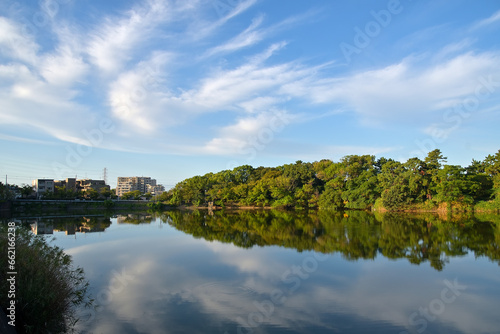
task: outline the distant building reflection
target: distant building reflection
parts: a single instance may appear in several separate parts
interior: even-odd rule
[[[53,234],[53,226],[37,220],[33,223],[31,224],[31,228],[32,232],[36,235]]]
[[[118,215],[117,218],[117,223],[120,224],[149,224],[153,221],[153,216],[148,214],[129,214],[127,215]]]
[[[103,232],[111,225],[111,221],[109,217],[85,217],[62,217],[48,218],[42,217],[29,219],[24,222],[28,223],[31,227],[31,231],[37,235],[52,234],[55,232],[65,232],[66,235],[74,235],[77,233],[88,233]]]

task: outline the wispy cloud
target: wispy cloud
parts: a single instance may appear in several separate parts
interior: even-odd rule
[[[447,44],[439,50],[407,55],[391,63],[377,64],[368,69],[331,70],[331,62],[321,63],[307,62],[296,57],[280,57],[294,41],[277,34],[322,13],[313,10],[273,22],[268,16],[251,14],[253,21],[242,15],[257,4],[257,0],[240,1],[221,16],[214,19],[214,9],[203,1],[150,0],[135,5],[117,15],[106,15],[96,19],[90,27],[62,20],[52,22],[47,32],[52,39],[52,46],[43,45],[31,35],[22,34],[21,24],[13,19],[0,16],[0,123],[32,126],[61,140],[87,144],[81,130],[95,128],[102,117],[111,118],[117,128],[101,145],[110,149],[138,151],[146,150],[179,154],[187,152],[224,155],[235,154],[270,123],[276,110],[285,111],[296,123],[324,119],[325,110],[334,110],[332,118],[338,113],[351,113],[365,125],[396,124],[410,120],[417,126],[428,131],[444,111],[475,91],[481,76],[500,75],[498,52],[470,51],[477,40],[467,36]],[[246,23],[241,30],[222,33],[222,27],[238,16]],[[499,12],[480,22],[482,26],[496,23],[500,17]],[[203,126],[209,115],[218,119],[209,126]],[[204,132],[188,135],[196,125],[202,127]],[[429,40],[437,30],[431,29],[422,34]],[[244,50],[240,57],[225,57]],[[331,151],[339,150],[339,146],[331,146]]]
[[[114,72],[121,69],[124,63],[132,59],[133,55],[131,54],[134,49],[149,39],[155,27],[162,22],[167,21],[172,18],[172,12],[165,1],[157,0],[150,0],[143,5],[139,5],[131,9],[124,14],[122,18],[115,18],[109,17],[105,19],[105,22],[91,33],[91,38],[87,46],[87,51],[91,58],[93,63],[101,69],[108,72]]]
[[[487,26],[491,25],[499,21],[500,21],[500,10],[491,15],[491,16],[478,22],[472,26],[472,29],[478,29]]]
[[[37,54],[40,48],[33,38],[30,34],[23,33],[23,28],[21,24],[4,17],[0,17],[0,54],[23,62],[27,64],[34,65],[37,61]]]
[[[41,59],[40,69],[40,73],[48,83],[59,86],[67,86],[72,84],[76,81],[81,80],[87,73],[90,68],[81,55],[75,54],[73,50],[66,46],[62,46],[53,54],[48,54]]]
[[[190,28],[186,35],[191,40],[198,41],[212,35],[218,31],[220,27],[224,26],[227,23],[234,18],[242,14],[248,10],[258,2],[258,0],[240,0],[233,6],[234,2],[214,1],[210,3],[211,10],[215,11],[219,17],[216,21],[200,19],[195,22],[190,22]]]
[[[261,112],[256,115],[249,116],[238,119],[236,123],[222,128],[219,132],[219,136],[209,141],[202,150],[212,154],[227,155],[243,154],[246,149],[257,144],[251,144],[259,141],[263,141],[261,137],[265,137],[266,144],[272,140],[279,130],[282,130],[285,126],[290,124],[295,117],[284,110],[273,110],[265,112]],[[257,145],[262,147],[262,142]]]
[[[33,139],[23,137],[8,135],[4,134],[0,134],[0,140],[5,140],[11,142],[17,142],[33,144],[46,145],[55,145],[55,143],[53,142],[43,140]]]
[[[304,96],[308,96],[314,103],[333,103],[342,105],[362,116],[366,123],[392,122],[404,119],[406,121],[410,119],[418,123],[429,119],[434,112],[454,105],[456,101],[474,93],[480,83],[480,79],[489,75],[500,75],[500,70],[497,65],[500,60],[500,54],[494,53],[484,53],[478,54],[467,52],[429,66],[422,65],[422,61],[408,58],[398,63],[379,69],[361,72],[350,76],[335,78],[325,78],[316,82],[304,81],[296,84],[295,90],[304,92]]]
[[[262,31],[255,30],[262,24],[264,17],[261,15],[254,19],[252,23],[248,28],[238,35],[226,43],[222,45],[217,46],[207,51],[206,56],[212,56],[221,53],[234,51],[242,48],[250,46],[261,41],[264,37]]]

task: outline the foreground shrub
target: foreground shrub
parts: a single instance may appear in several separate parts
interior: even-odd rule
[[[43,236],[35,235],[25,228],[16,227],[16,261],[15,268],[17,273],[16,278],[16,330],[20,333],[64,333],[72,330],[78,320],[75,312],[78,305],[90,306],[92,302],[87,295],[88,283],[85,278],[83,269],[72,265],[71,257],[58,247],[49,245]],[[8,291],[6,273],[9,272],[7,260],[8,249],[7,228],[4,223],[0,227],[0,249],[2,255],[0,261],[0,288],[2,292],[0,296],[0,306],[5,311],[10,302],[7,295],[2,291]]]

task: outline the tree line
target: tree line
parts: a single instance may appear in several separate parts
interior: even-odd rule
[[[91,188],[85,191],[73,189],[68,189],[63,186],[56,186],[53,192],[51,191],[47,191],[43,193],[43,199],[59,200],[76,199],[88,199],[92,200],[103,199],[112,199],[117,198],[114,188],[111,190],[105,187],[103,187],[98,190]],[[5,200],[11,200],[17,197],[24,199],[35,199],[37,195],[34,190],[33,186],[24,184],[21,186],[14,185],[6,186],[0,182],[0,201]]]
[[[428,153],[424,160],[415,157],[404,162],[383,158],[376,159],[374,155],[347,155],[337,162],[326,159],[314,162],[304,162],[300,161],[276,167],[254,167],[245,165],[229,170],[192,177],[180,182],[172,189],[160,195],[159,200],[174,206],[206,206],[210,203],[218,207],[237,206],[278,207],[283,208],[313,208],[358,209],[384,208],[390,210],[421,209],[433,209],[443,206],[466,209],[474,207],[482,209],[500,209],[500,149],[495,155],[489,155],[482,161],[473,160],[469,166],[465,167],[445,164],[447,159],[438,148]]]

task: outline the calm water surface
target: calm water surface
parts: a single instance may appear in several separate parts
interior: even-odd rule
[[[31,220],[32,226],[39,233],[50,233],[57,238],[54,242],[73,256],[75,264],[84,268],[98,306],[95,310],[83,313],[78,330],[85,333],[433,333],[500,333],[500,217],[493,215],[441,219],[437,216],[375,215],[362,212],[343,213],[231,212],[174,212],[152,216],[129,215],[110,218],[98,217]]]

